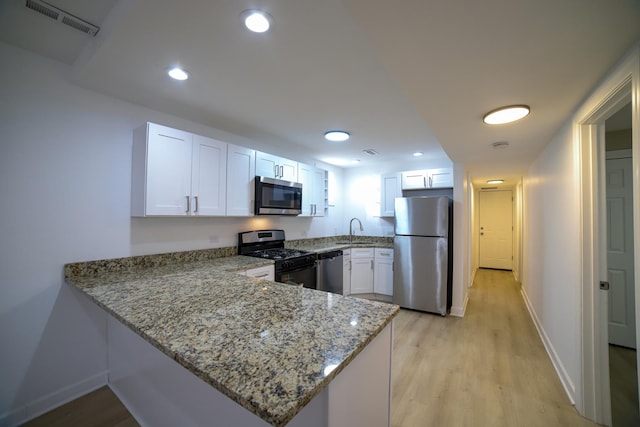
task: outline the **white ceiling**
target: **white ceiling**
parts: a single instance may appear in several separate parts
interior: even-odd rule
[[[640,38],[640,0],[445,0],[182,0],[49,0],[54,5],[102,28],[95,39],[26,9],[24,0],[0,1],[0,40],[40,53],[72,66],[72,80],[78,85],[276,146],[283,152],[291,145],[302,146],[315,159],[335,157],[362,159],[361,166],[386,161],[405,162],[410,170],[413,151],[422,151],[430,158],[446,158],[466,165],[475,183],[498,177],[514,180],[525,173],[529,163],[609,68]],[[487,110],[513,103],[529,103],[533,112],[519,123],[490,127],[480,121]],[[252,34],[242,28],[239,14],[250,7],[267,10],[276,21],[268,34]],[[322,140],[324,131],[338,128],[352,132],[351,141],[332,145]],[[170,81],[164,70],[173,64],[181,64],[193,74],[187,82]],[[489,144],[508,140],[509,149],[493,150]],[[373,147],[380,155],[371,158],[361,150]]]

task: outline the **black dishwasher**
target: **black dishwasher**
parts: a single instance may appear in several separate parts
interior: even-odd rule
[[[317,275],[317,289],[343,295],[343,254],[342,249],[318,254]]]

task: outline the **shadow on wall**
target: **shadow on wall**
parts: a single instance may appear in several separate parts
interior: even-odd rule
[[[106,380],[106,314],[85,296],[69,285],[63,283],[58,286],[54,285],[12,310],[0,316],[0,324],[21,325],[17,327],[7,328],[1,334],[15,334],[2,337],[3,347],[3,368],[7,370],[0,381],[3,399],[0,418],[8,415],[8,419],[0,419],[0,425],[15,425],[87,392]],[[10,349],[23,349],[21,355]],[[8,395],[11,390],[18,390],[12,397]],[[29,339],[35,340],[29,343],[20,342]]]

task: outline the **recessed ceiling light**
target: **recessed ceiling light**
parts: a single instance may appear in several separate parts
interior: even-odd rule
[[[353,164],[356,164],[360,162],[360,160],[358,159],[355,159],[351,160],[352,165]]]
[[[188,79],[190,75],[187,71],[179,67],[172,67],[174,68],[170,68],[167,72],[170,77],[176,80],[178,80],[183,81]]]
[[[263,33],[268,31],[274,19],[267,13],[263,11],[259,10],[244,10],[241,15],[246,28],[253,32],[259,33]]]
[[[512,105],[510,106],[502,107],[491,111],[483,117],[483,121],[488,124],[503,124],[513,122],[525,117],[530,113],[530,107],[526,105]]]
[[[324,137],[328,140],[334,142],[342,142],[347,140],[350,138],[350,134],[348,132],[339,130],[331,130],[333,131],[329,131],[325,132]]]
[[[415,157],[419,157],[423,155],[423,153],[421,152],[414,152],[413,155]]]
[[[501,184],[505,181],[501,179],[496,179],[498,180],[488,180],[487,183],[490,184]]]

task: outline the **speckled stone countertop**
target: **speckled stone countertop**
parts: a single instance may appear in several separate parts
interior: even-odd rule
[[[241,256],[207,257],[185,257],[192,261],[177,262],[139,257],[71,264],[65,266],[65,281],[81,290],[100,306],[165,354],[233,400],[274,426],[284,426],[331,381],[389,323],[399,310],[398,306],[322,292],[279,283],[262,281],[237,274],[238,271],[272,263],[261,259]]]
[[[355,236],[350,244],[348,236],[334,236],[324,238],[315,238],[287,241],[285,242],[287,247],[295,248],[319,253],[342,249],[364,247],[393,248],[393,237]]]

